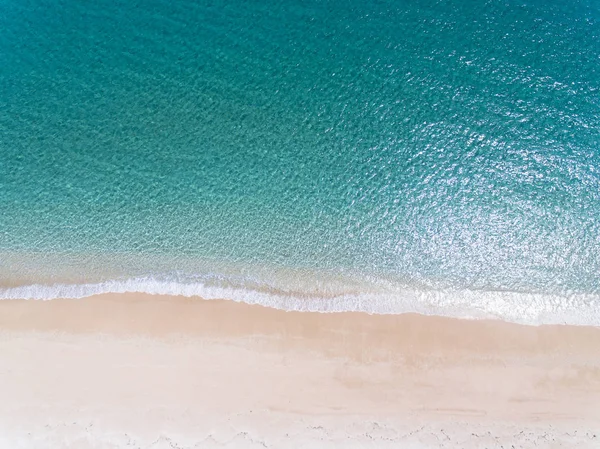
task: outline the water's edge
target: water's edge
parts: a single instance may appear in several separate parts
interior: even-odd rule
[[[532,325],[558,324],[600,326],[600,316],[597,305],[600,301],[597,296],[581,294],[566,296],[511,292],[460,290],[428,290],[404,288],[391,292],[361,292],[322,296],[264,288],[214,286],[204,282],[185,282],[164,280],[151,277],[141,277],[121,280],[112,280],[96,283],[70,284],[37,284],[0,288],[0,300],[34,300],[79,299],[102,294],[141,293],[155,295],[194,297],[205,300],[223,299],[291,311],[330,313],[337,312],[362,312],[372,314],[391,314],[414,313],[466,319],[495,319],[519,324]]]

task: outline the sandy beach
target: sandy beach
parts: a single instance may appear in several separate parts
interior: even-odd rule
[[[0,448],[115,448],[119,447],[166,448],[270,447],[275,448],[381,447],[386,448],[459,448],[600,447],[600,328],[568,326],[524,326],[495,321],[472,321],[413,315],[328,314],[288,312],[227,301],[205,301],[201,299],[130,294],[97,296],[78,300],[29,301],[0,301]]]

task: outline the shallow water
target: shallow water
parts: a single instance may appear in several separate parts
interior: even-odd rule
[[[101,1],[90,3],[4,0],[0,20],[0,248],[0,298],[82,296],[98,291],[136,290],[217,296],[294,308],[355,309],[380,312],[416,311],[474,317],[489,316],[524,322],[600,323],[600,5],[597,1],[413,2],[384,1],[234,2]]]

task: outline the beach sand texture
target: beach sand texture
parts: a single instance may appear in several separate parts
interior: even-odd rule
[[[600,328],[570,326],[523,326],[497,321],[473,321],[415,315],[371,315],[360,313],[312,313],[290,312],[232,302],[136,294],[104,295],[78,300],[28,301],[0,301],[0,448],[100,448],[135,447],[146,448],[216,448],[220,447],[319,448],[337,447],[426,448],[525,448],[600,447]]]

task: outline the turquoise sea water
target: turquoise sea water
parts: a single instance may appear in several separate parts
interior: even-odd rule
[[[414,311],[469,317],[489,316],[526,323],[555,322],[600,324],[600,4],[599,0],[463,1],[297,1],[149,1],[0,0],[0,286],[0,298],[79,297],[102,291],[142,291],[229,298],[290,308],[317,310]]]

